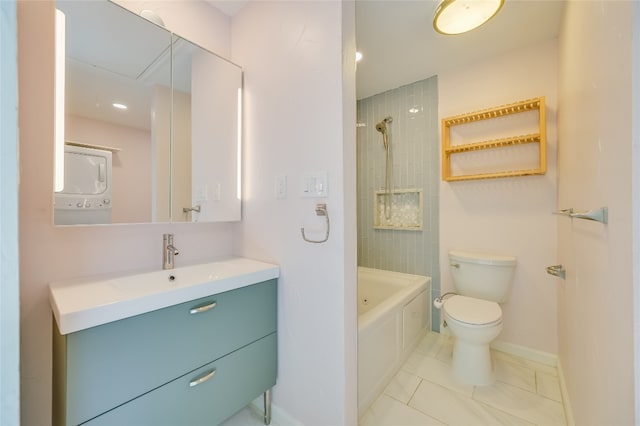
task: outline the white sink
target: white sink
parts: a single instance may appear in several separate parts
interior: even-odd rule
[[[60,333],[66,334],[159,309],[191,300],[235,289],[279,277],[279,267],[275,265],[244,258],[231,259],[199,264],[172,269],[126,275],[112,275],[50,283],[50,302]]]

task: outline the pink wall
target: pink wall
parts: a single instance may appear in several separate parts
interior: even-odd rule
[[[133,269],[159,269],[161,265],[162,233],[174,233],[181,254],[177,259],[177,265],[231,254],[233,242],[233,226],[228,224],[169,224],[92,226],[55,229],[52,225],[53,181],[53,41],[54,3],[50,1],[24,1],[18,3],[19,105],[20,151],[20,197],[19,201],[20,243],[21,351],[21,424],[27,426],[43,426],[51,423],[51,340],[52,320],[48,299],[48,283],[53,280]],[[195,32],[194,40],[206,46],[213,31],[204,17],[201,9],[195,10],[191,20],[186,2],[158,2],[163,4],[165,13],[171,6],[181,11],[171,16],[171,24],[188,32]],[[229,34],[218,42],[228,52]]]
[[[632,200],[637,190],[632,188],[632,156],[638,145],[632,139],[632,123],[639,118],[632,108],[633,75],[632,70],[633,35],[638,42],[637,8],[634,22],[632,18],[633,2],[604,1],[568,2],[560,38],[559,95],[559,206],[588,210],[606,206],[610,209],[608,225],[576,219],[557,218],[558,234],[558,262],[565,266],[567,278],[558,288],[559,336],[559,356],[576,425],[599,424],[619,425],[637,424],[635,406],[638,395],[634,395],[634,349],[634,288],[638,280],[633,275],[633,263],[637,257],[632,221],[638,217],[633,211]]]
[[[440,244],[441,292],[453,291],[447,253],[451,249],[476,249],[515,255],[518,259],[510,300],[502,305],[504,326],[498,341],[552,354],[557,354],[556,290],[559,281],[545,273],[545,266],[556,264],[556,217],[550,213],[558,208],[556,198],[556,151],[558,146],[556,131],[557,99],[557,47],[555,41],[550,41],[476,63],[457,70],[442,73],[438,76],[439,94],[439,117],[443,118],[541,96],[546,96],[547,114],[547,171],[545,175],[524,177],[450,182],[440,181]]]

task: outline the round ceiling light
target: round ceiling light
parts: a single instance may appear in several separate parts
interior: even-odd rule
[[[146,9],[140,11],[139,15],[152,22],[162,27],[165,27],[164,21],[162,19],[157,13],[152,10]]]
[[[460,34],[469,31],[478,27],[485,23],[495,16],[504,4],[504,0],[443,0],[438,7],[434,16],[433,26],[436,31],[443,34],[448,35]]]

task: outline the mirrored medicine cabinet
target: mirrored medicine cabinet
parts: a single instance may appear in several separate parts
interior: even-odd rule
[[[65,62],[64,165],[63,190],[54,193],[54,225],[123,223],[240,221],[240,182],[242,110],[242,71],[240,67],[108,0],[57,0],[56,7],[64,16]]]

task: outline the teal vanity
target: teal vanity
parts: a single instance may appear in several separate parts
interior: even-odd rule
[[[50,299],[56,322],[54,329],[54,387],[53,416],[55,425],[214,425],[220,423],[263,394],[265,399],[265,424],[270,422],[270,390],[276,383],[277,345],[277,266],[242,258],[126,276],[52,283],[50,287]]]

